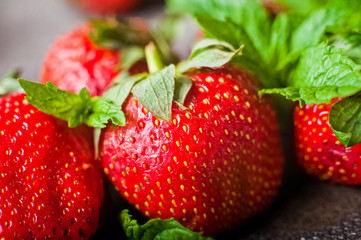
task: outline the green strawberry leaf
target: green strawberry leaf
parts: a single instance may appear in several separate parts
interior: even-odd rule
[[[186,108],[184,106],[184,102],[187,95],[191,88],[193,83],[191,78],[185,75],[180,75],[175,78],[175,84],[174,99],[173,99],[182,109]]]
[[[134,85],[131,91],[133,94],[142,105],[156,116],[165,121],[170,121],[171,117],[172,103],[174,94],[175,82],[175,65],[170,65],[159,72],[156,72],[150,75],[145,79],[139,82]]]
[[[235,50],[232,45],[231,45],[226,42],[222,42],[214,39],[208,39],[206,38],[199,41],[193,46],[191,54],[189,58],[193,58],[200,53],[206,49],[211,48],[218,48],[227,50],[231,51],[235,51]]]
[[[173,219],[162,220],[160,219],[154,219],[150,220],[143,225],[139,225],[136,220],[132,220],[132,216],[130,215],[128,210],[123,210],[120,216],[124,232],[129,240],[212,240],[212,238],[206,237],[202,237],[200,233],[193,232],[182,225],[177,221]]]
[[[132,76],[128,73],[126,72],[122,72],[117,75],[114,80],[114,84],[103,94],[103,97],[112,101],[116,105],[121,107],[124,102],[129,95],[134,85],[138,82],[148,77],[150,75],[146,73],[139,74]]]
[[[329,122],[332,129],[339,140],[343,144],[347,147],[351,147],[361,142],[361,92],[350,97],[344,99],[334,104],[330,111],[329,116]]]
[[[221,42],[214,39],[204,39],[195,44],[193,49],[190,58],[185,62],[179,66],[178,71],[182,72],[186,72],[188,70],[192,68],[207,67],[214,68],[222,66],[229,62],[234,58],[242,54],[243,45],[237,49],[233,48],[233,46],[225,42]]]
[[[28,102],[40,110],[47,114],[49,114],[68,122],[69,127],[75,127],[83,123],[84,123],[92,127],[104,128],[109,120],[116,125],[125,125],[125,117],[119,106],[115,105],[112,101],[99,97],[91,98],[89,93],[84,87],[77,96],[76,94],[58,89],[53,83],[47,81],[47,85],[27,81],[23,79],[18,79],[21,86],[25,91],[28,96],[26,98]]]

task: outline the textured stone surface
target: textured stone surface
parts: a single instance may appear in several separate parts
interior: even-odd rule
[[[293,161],[292,155],[288,152],[288,161],[284,184],[280,195],[273,206],[267,212],[256,217],[234,230],[224,234],[217,239],[222,240],[231,239],[248,240],[276,239],[289,240],[354,239],[361,240],[361,187],[350,187],[325,183],[306,177],[298,171]],[[69,31],[85,20],[86,16],[81,12],[70,7],[61,0],[0,0],[0,75],[13,68],[20,67],[25,71],[23,77],[37,82],[42,62],[47,51],[51,44],[62,34]],[[118,221],[118,213],[122,207],[130,207],[113,189],[110,183],[106,183],[107,193],[103,210],[103,214],[98,233],[92,239],[124,239]],[[162,6],[154,1],[147,0],[147,8],[139,11],[133,15],[152,19],[162,12]],[[177,50],[185,57],[189,51],[189,43],[192,35],[196,30],[191,27],[187,27],[186,41],[178,41]],[[285,142],[286,149],[292,149],[292,142]]]
[[[308,240],[325,239],[358,239],[361,235],[361,214],[359,210],[361,206],[361,192],[359,187],[350,187],[321,183],[316,180],[308,182],[300,187],[293,195],[280,199],[270,211],[254,219],[238,229],[225,235],[220,239],[226,239],[230,236],[235,237],[231,239],[251,240],[260,239],[270,239],[274,240],[279,239],[285,240],[290,239],[304,239]]]

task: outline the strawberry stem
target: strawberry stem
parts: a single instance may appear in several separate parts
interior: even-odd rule
[[[153,42],[150,42],[145,48],[145,54],[148,67],[149,71],[151,74],[159,71],[163,69],[164,67],[160,53],[158,49]]]

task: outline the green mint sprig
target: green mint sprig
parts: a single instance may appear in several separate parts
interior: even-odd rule
[[[68,122],[69,127],[75,127],[84,123],[91,127],[104,128],[110,120],[112,124],[121,126],[125,125],[125,117],[120,107],[115,104],[111,101],[107,99],[99,97],[91,97],[88,91],[84,88],[77,94],[58,89],[53,83],[49,82],[45,86],[44,84],[31,82],[23,79],[19,79],[19,83],[27,95],[26,99],[31,104],[40,110],[47,114],[49,114]]]
[[[139,225],[136,220],[132,220],[132,215],[130,215],[128,210],[123,210],[120,216],[124,232],[129,240],[186,240],[212,240],[212,238],[207,237],[203,237],[200,233],[194,232],[188,229],[182,225],[177,221],[173,219],[162,220],[160,219],[154,219],[150,220],[143,225]]]
[[[356,137],[361,130],[361,118],[356,114],[352,114],[352,107],[359,99],[356,94],[361,91],[361,16],[358,12],[361,7],[361,2],[357,0],[344,1],[340,0],[307,0],[303,1],[287,0],[272,1],[282,5],[286,11],[275,16],[267,13],[260,0],[201,0],[197,1],[187,0],[180,1],[174,0],[168,0],[167,5],[171,9],[190,13],[198,22],[205,32],[205,36],[229,43],[234,47],[244,45],[242,56],[232,59],[233,63],[238,64],[259,77],[265,89],[261,90],[260,94],[278,93],[294,101],[299,101],[301,105],[312,103],[328,103],[335,97],[345,98],[333,107],[330,113],[330,124],[336,135],[342,143],[348,147],[361,142],[361,138]],[[347,120],[348,124],[341,124]]]

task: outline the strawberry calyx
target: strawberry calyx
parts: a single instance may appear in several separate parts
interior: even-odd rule
[[[144,53],[143,49],[148,42],[152,40],[152,37],[147,29],[145,21],[140,19],[136,19],[128,20],[124,18],[108,18],[104,19],[91,20],[90,22],[92,29],[89,33],[90,38],[94,44],[102,48],[118,50],[122,53],[120,54],[121,60],[121,66],[117,66],[121,69],[128,69],[140,60],[144,58]]]
[[[163,61],[168,64],[179,61],[177,57],[172,51],[170,47],[170,42],[173,40],[174,36],[167,36],[164,31],[161,25],[154,28],[148,27],[145,21],[138,18],[128,19],[127,18],[115,18],[99,19],[90,21],[92,28],[89,35],[94,44],[100,47],[118,50],[121,50],[121,65],[119,68],[124,69],[128,69],[140,60],[145,58],[144,52],[144,48],[149,42],[153,41],[157,45],[161,52],[162,60]],[[168,15],[160,21],[166,21],[175,18],[173,15]]]
[[[141,104],[156,116],[165,121],[171,121],[171,111],[175,88],[175,83],[176,73],[174,64],[164,67],[159,51],[155,44],[152,42],[145,47],[145,54],[149,71],[151,73],[143,73],[131,76],[128,72],[124,72],[115,80],[115,84],[103,95],[107,98],[118,104],[120,107],[131,92]]]
[[[153,42],[150,42],[145,48],[145,54],[149,71],[151,74],[159,71],[164,68],[164,66],[162,62],[161,56],[159,52],[157,47],[155,46]]]
[[[108,19],[103,19],[91,20],[90,23],[92,25],[92,29],[89,34],[90,37],[95,44],[101,47],[105,48],[118,49],[134,45],[138,46],[143,47],[152,39],[147,29],[143,20],[137,19],[129,20],[125,19],[106,18]]]
[[[221,67],[234,59],[241,56],[243,47],[235,48],[231,45],[225,42],[218,41],[214,39],[203,39],[196,44],[193,49],[189,59],[176,67],[172,64],[164,67],[162,60],[161,54],[158,47],[152,42],[145,47],[145,54],[149,71],[150,73],[143,73],[132,76],[128,73],[124,72],[115,80],[115,84],[106,92],[104,96],[120,106],[121,106],[131,92],[142,105],[156,116],[165,121],[170,121],[172,113],[172,102],[175,102],[180,108],[185,109],[183,105],[185,99],[192,85],[192,81],[185,73],[190,70],[203,67],[214,68]]]
[[[193,68],[199,68],[204,67],[215,68],[220,67],[228,63],[238,57],[242,56],[242,51],[245,45],[239,45],[241,47],[235,48],[230,44],[226,42],[210,38],[206,38],[201,40],[196,43],[192,49],[191,55],[188,60],[184,62],[179,65],[178,70],[179,71],[184,73]]]
[[[165,67],[163,66],[162,58],[157,46],[152,42],[145,47],[145,55],[150,73],[143,73],[132,75],[126,70],[120,73],[114,81],[114,85],[106,91],[102,97],[91,97],[88,91],[84,88],[80,90],[79,95],[58,89],[53,83],[49,82],[46,85],[19,79],[19,83],[26,93],[28,102],[43,112],[54,116],[68,122],[69,127],[75,127],[84,123],[91,127],[104,128],[109,120],[114,125],[124,126],[126,121],[123,111],[121,109],[123,103],[131,92],[142,105],[156,116],[165,121],[170,121],[172,114],[172,103],[174,102],[182,109],[186,109],[183,105],[185,99],[192,86],[192,80],[184,74],[191,69],[204,67],[215,68],[222,66],[242,54],[243,45],[235,50],[230,44],[212,39],[204,39],[196,44],[188,61],[184,62],[177,67],[177,71],[175,65],[171,64]]]

